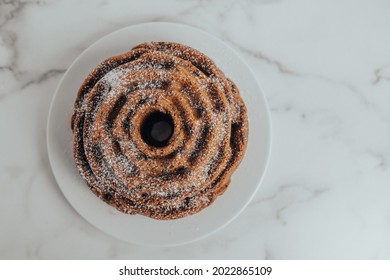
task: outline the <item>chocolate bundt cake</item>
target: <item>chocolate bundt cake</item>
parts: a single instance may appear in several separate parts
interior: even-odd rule
[[[229,184],[231,176],[243,157],[247,143],[248,127],[246,108],[234,83],[223,74],[213,61],[199,51],[181,44],[166,42],[154,42],[140,44],[124,54],[109,58],[98,65],[88,76],[80,87],[75,103],[71,124],[74,135],[74,158],[80,173],[92,191],[101,199],[122,212],[130,214],[140,214],[157,219],[175,219],[196,213],[208,206],[223,193]]]

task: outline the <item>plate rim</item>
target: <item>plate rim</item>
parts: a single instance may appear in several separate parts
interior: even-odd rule
[[[117,239],[133,244],[156,247],[172,247],[192,243],[203,239],[210,236],[224,228],[238,217],[247,207],[252,201],[262,184],[269,165],[272,149],[272,125],[270,109],[263,89],[256,75],[253,70],[239,52],[229,44],[213,34],[197,27],[181,23],[164,21],[153,21],[129,25],[115,30],[104,35],[89,45],[74,59],[65,72],[58,83],[51,100],[48,115],[46,126],[46,145],[51,171],[54,177],[58,187],[61,191],[68,203],[75,211],[79,215],[87,222],[94,227],[106,234]],[[91,49],[103,41],[112,34],[122,32],[127,29],[135,28],[143,26],[178,26],[182,28],[186,28],[191,29],[206,36],[211,37],[235,54],[240,61],[250,73],[260,92],[259,98],[263,99],[265,121],[267,125],[267,137],[264,161],[264,165],[261,171],[261,175],[256,187],[243,205],[223,223],[204,234],[191,239],[179,242],[159,244],[143,242],[125,239],[108,232],[98,225],[93,223],[83,214],[78,210],[70,200],[68,196],[63,190],[53,167],[53,155],[51,155],[51,149],[53,149],[50,139],[50,130],[53,120],[53,108],[62,85],[69,73],[79,61]]]

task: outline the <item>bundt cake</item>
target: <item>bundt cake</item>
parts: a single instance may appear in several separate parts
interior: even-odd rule
[[[248,125],[246,109],[235,83],[227,78],[211,59],[202,53],[192,48],[181,44],[169,42],[154,42],[140,44],[126,53],[109,58],[99,64],[87,77],[79,89],[75,103],[71,123],[74,136],[74,157],[78,170],[92,191],[102,200],[122,212],[130,214],[140,214],[157,219],[175,219],[196,213],[208,206],[228,187],[231,176],[242,159],[245,151],[248,134]]]

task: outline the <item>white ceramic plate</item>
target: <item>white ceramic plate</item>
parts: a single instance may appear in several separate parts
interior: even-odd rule
[[[254,74],[234,50],[215,37],[195,28],[179,24],[155,22],[136,25],[123,28],[104,37],[85,50],[72,64],[64,75],[58,86],[52,102],[48,118],[47,135],[48,154],[53,172],[58,184],[66,198],[78,213],[94,226],[107,233],[120,239],[133,243],[162,246],[177,245],[197,240],[210,235],[229,223],[246,207],[258,189],[265,171],[269,157],[271,140],[269,110],[264,96]],[[185,44],[199,50],[214,60],[217,65],[237,84],[248,110],[249,126],[249,137],[247,150],[244,159],[234,174],[230,185],[226,192],[221,196],[209,207],[194,215],[173,221],[159,221],[139,215],[127,215],[120,212],[103,202],[91,192],[79,175],[74,162],[72,149],[73,139],[70,124],[71,115],[77,91],[87,74],[99,63],[103,60],[114,55],[124,53],[134,46],[146,41],[171,41]]]

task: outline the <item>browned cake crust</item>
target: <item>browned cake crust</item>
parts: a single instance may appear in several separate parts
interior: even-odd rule
[[[248,127],[246,108],[234,83],[226,77],[213,61],[200,52],[181,44],[165,42],[142,43],[124,54],[109,58],[98,65],[88,76],[80,87],[75,104],[71,124],[74,135],[74,157],[80,173],[94,193],[105,202],[127,214],[141,214],[157,219],[175,219],[196,213],[211,204],[227,188],[231,176],[243,157],[247,143]],[[168,116],[173,123],[173,132],[167,143],[160,147],[147,144],[141,130],[145,120],[156,112],[162,116]]]

